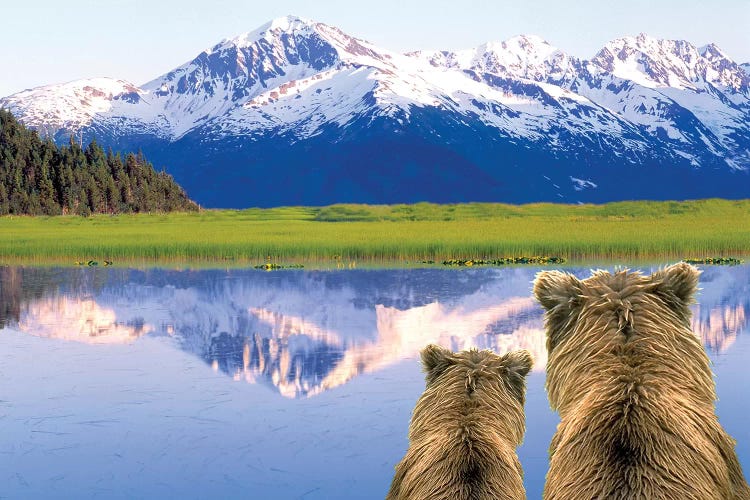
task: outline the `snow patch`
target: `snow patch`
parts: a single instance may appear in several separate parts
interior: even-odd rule
[[[585,189],[594,189],[598,187],[596,184],[589,179],[585,180],[570,176],[570,180],[572,181],[574,190],[577,191],[582,191]]]

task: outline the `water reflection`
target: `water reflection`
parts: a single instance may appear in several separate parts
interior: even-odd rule
[[[424,270],[263,273],[254,271],[206,272],[136,271],[99,269],[49,270],[2,268],[0,272],[0,296],[3,300],[0,324],[17,324],[18,328],[32,335],[95,344],[131,343],[145,334],[174,336],[176,345],[237,380],[268,385],[286,397],[312,396],[344,384],[363,373],[372,373],[416,355],[427,343],[437,343],[454,349],[489,348],[499,352],[522,348],[535,354],[535,371],[544,370],[546,355],[541,309],[531,297],[531,282],[537,269],[517,268],[458,271]],[[693,328],[711,352],[725,352],[747,326],[749,266],[706,269],[701,278],[700,303],[694,307]],[[580,277],[588,276],[588,269],[573,269]]]
[[[474,309],[467,306],[465,302],[449,305],[436,302],[403,310],[378,304],[374,306],[374,317],[366,328],[374,330],[372,340],[344,338],[344,333],[292,314],[264,309],[250,308],[260,324],[269,327],[262,335],[254,332],[252,340],[236,334],[233,349],[212,349],[213,356],[220,356],[222,351],[235,356],[234,362],[226,362],[226,356],[216,365],[236,378],[254,382],[262,377],[270,381],[284,396],[314,395],[343,384],[360,374],[377,371],[401,360],[414,357],[428,343],[438,343],[457,349],[473,347],[490,348],[500,352],[520,348],[532,349],[539,361],[536,368],[542,370],[545,362],[544,336],[538,314],[534,314],[536,307],[531,298],[510,298],[497,305]],[[525,325],[523,318],[528,318],[533,326]],[[227,337],[220,338],[221,343],[231,342]],[[242,347],[242,365],[237,355]],[[511,324],[515,316],[522,318]]]
[[[28,304],[20,315],[18,328],[32,335],[95,344],[114,344],[129,343],[154,329],[150,326],[133,319],[126,324],[118,322],[116,313],[113,309],[101,306],[91,299],[58,296],[46,299],[38,299]]]
[[[747,326],[746,308],[744,304],[731,305],[708,307],[695,306],[693,310],[692,328],[694,332],[698,333],[705,348],[714,353],[724,352],[730,348],[736,339],[738,332],[743,331]]]

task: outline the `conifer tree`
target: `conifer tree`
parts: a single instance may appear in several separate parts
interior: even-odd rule
[[[188,211],[197,210],[197,205],[191,201],[171,176],[163,172],[156,172],[141,152],[127,154],[124,164],[119,153],[104,150],[93,140],[84,148],[71,136],[67,145],[58,147],[48,138],[43,141],[35,131],[29,130],[16,121],[10,112],[0,109],[0,215],[13,214],[43,215],[109,213]]]

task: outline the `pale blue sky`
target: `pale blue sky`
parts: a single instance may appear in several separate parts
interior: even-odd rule
[[[0,97],[30,87],[87,77],[104,76],[126,79],[138,85],[150,80],[191,59],[223,38],[250,31],[273,18],[293,14],[336,26],[348,33],[392,50],[469,48],[491,40],[503,40],[518,34],[537,34],[556,46],[576,56],[591,57],[610,39],[644,32],[662,38],[684,39],[698,45],[714,42],[737,62],[750,62],[750,0],[621,0],[614,2],[603,0],[542,0],[534,2],[495,0],[381,0],[364,3],[350,0],[281,0],[265,2],[233,0],[3,0],[0,24]]]

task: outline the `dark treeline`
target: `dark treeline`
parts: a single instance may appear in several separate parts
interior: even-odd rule
[[[50,139],[41,139],[38,134],[19,123],[10,112],[0,109],[0,215],[13,214],[46,215],[73,214],[86,216],[95,213],[163,212],[197,210],[196,206],[169,174],[157,171],[139,154],[128,153],[124,158],[118,153],[106,152],[94,141],[82,149],[72,138],[68,146],[59,147]]]

